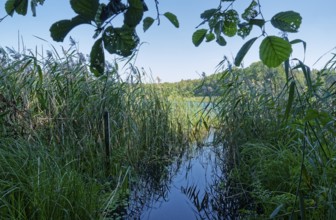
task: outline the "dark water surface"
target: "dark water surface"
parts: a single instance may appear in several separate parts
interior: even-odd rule
[[[211,193],[214,187],[218,187],[225,178],[223,174],[223,151],[222,147],[215,147],[211,144],[213,137],[210,135],[205,144],[205,146],[199,147],[194,146],[166,168],[167,173],[162,176],[162,169],[160,172],[161,178],[145,179],[134,188],[131,197],[132,202],[127,219],[157,219],[162,220],[167,219],[171,220],[186,219],[214,219],[217,214],[211,204],[214,204],[216,198]]]

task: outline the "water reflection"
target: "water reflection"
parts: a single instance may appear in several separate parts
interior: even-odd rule
[[[183,151],[172,160],[165,164],[161,161],[157,161],[147,165],[146,172],[142,173],[132,187],[128,212],[126,219],[225,219],[235,219],[235,215],[231,211],[234,206],[232,205],[234,201],[227,199],[228,193],[226,189],[226,181],[224,173],[225,168],[223,146],[218,146],[214,147],[212,144],[213,137],[211,135],[207,140],[203,147],[194,146],[186,151]]]

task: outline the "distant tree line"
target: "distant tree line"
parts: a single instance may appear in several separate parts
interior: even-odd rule
[[[269,68],[259,61],[251,64],[251,65],[245,68],[233,68],[230,73],[226,72],[222,72],[206,76],[205,74],[199,79],[193,79],[181,80],[180,82],[170,83],[159,83],[159,86],[170,96],[197,97],[212,96],[216,96],[220,95],[223,83],[224,74],[231,74],[243,77],[238,80],[245,83],[248,86],[258,86],[270,90],[274,92],[278,91],[284,87],[286,83],[286,76],[284,68],[280,66],[276,68]],[[336,82],[336,72],[333,72],[332,74],[321,76],[321,80],[326,81],[328,86]],[[298,69],[296,76],[299,82],[303,83],[305,79],[303,73]],[[244,72],[244,74],[237,74],[240,72]]]

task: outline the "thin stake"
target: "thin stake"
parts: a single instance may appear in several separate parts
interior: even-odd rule
[[[105,142],[105,154],[106,158],[105,164],[106,168],[106,172],[107,176],[109,174],[110,164],[110,128],[109,117],[109,113],[110,112],[106,111],[104,113],[104,124]]]

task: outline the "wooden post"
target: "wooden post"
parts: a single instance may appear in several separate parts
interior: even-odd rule
[[[104,113],[104,126],[105,144],[105,163],[106,173],[107,177],[109,175],[110,167],[110,126],[109,117],[109,113],[110,112],[106,111]]]

